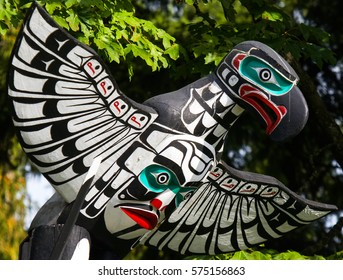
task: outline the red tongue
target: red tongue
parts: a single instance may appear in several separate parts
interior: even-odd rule
[[[157,223],[158,223],[158,219],[157,215],[153,212],[146,210],[145,210],[138,208],[129,207],[121,206],[120,209],[133,220],[139,225],[143,228],[150,230],[156,227]]]

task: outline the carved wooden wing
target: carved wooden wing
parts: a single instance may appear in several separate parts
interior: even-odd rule
[[[273,177],[235,170],[224,163],[220,163],[209,175],[207,179],[191,197],[183,202],[158,228],[147,234],[139,241],[143,244],[157,247],[164,250],[168,249],[185,254],[217,254],[246,249],[270,239],[277,238],[296,228],[314,221],[326,215],[330,212],[336,210],[335,206],[314,202],[303,198],[293,192]]]
[[[58,26],[42,8],[34,3],[20,33],[14,50],[8,78],[10,99],[13,110],[13,119],[23,148],[31,160],[63,197],[69,202],[74,199],[94,158],[101,155],[103,159],[102,165],[99,170],[99,176],[103,175],[116,158],[150,125],[157,116],[156,112],[150,108],[135,103],[122,94],[106,66],[97,54],[90,48],[82,44]]]

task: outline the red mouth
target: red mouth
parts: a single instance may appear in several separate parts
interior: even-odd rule
[[[279,106],[275,105],[272,101],[268,100],[264,94],[257,89],[249,85],[245,85],[241,86],[239,90],[240,97],[245,101],[255,108],[262,117],[267,125],[266,132],[267,135],[270,135],[279,124],[284,116],[286,115],[287,109],[283,106]]]
[[[120,206],[120,209],[129,217],[139,225],[143,228],[148,229],[146,230],[151,230],[156,227],[156,226],[158,222],[158,218],[157,214],[151,211],[137,207],[129,206]]]

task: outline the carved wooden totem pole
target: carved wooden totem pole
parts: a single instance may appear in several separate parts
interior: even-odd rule
[[[93,50],[79,42],[56,24],[41,6],[33,4],[18,37],[9,71],[8,87],[14,122],[22,147],[32,162],[54,187],[56,193],[39,211],[33,221],[28,236],[21,246],[21,259],[122,258],[136,244],[143,244],[163,250],[172,250],[184,254],[216,254],[245,249],[273,238],[277,238],[298,227],[309,223],[335,210],[335,206],[309,201],[297,195],[273,177],[236,170],[220,160],[225,140],[230,136],[229,129],[245,110],[265,124],[267,134],[273,139],[282,140],[300,133],[307,120],[308,112],[306,103],[297,85],[298,77],[288,63],[268,46],[253,40],[236,45],[212,73],[174,92],[158,95],[141,104],[136,103],[121,92],[105,64]]]

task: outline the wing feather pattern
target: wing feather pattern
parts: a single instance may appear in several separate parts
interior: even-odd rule
[[[293,192],[273,177],[235,170],[224,163],[220,163],[209,175],[207,179],[191,197],[183,202],[159,227],[143,236],[140,242],[146,245],[154,246],[160,249],[167,249],[179,252],[183,254],[217,254],[246,249],[270,239],[279,237],[296,228],[318,219],[337,209],[335,206],[314,202],[303,198]]]
[[[31,160],[63,197],[69,202],[74,199],[87,171],[95,157],[102,155],[103,163],[99,170],[99,176],[105,173],[107,168],[122,154],[127,144],[131,144],[158,116],[155,111],[148,107],[137,104],[122,94],[106,66],[93,50],[79,42],[58,26],[40,6],[33,4],[31,11],[25,21],[13,52],[12,64],[9,70],[9,95],[13,111],[13,121],[23,148]]]

